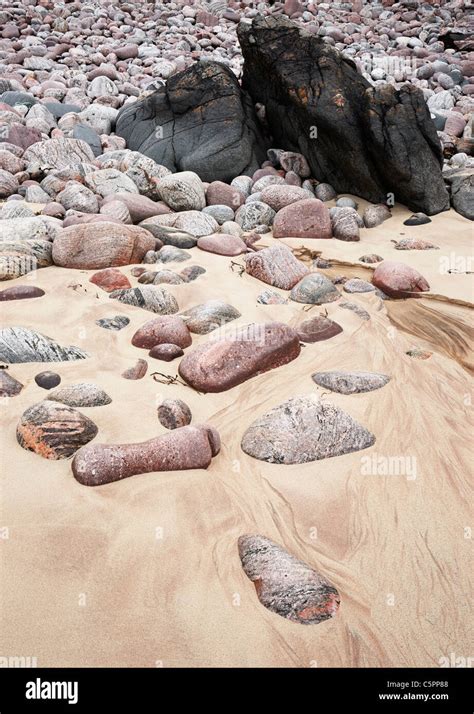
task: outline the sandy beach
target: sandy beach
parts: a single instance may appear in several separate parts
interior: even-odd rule
[[[33,377],[51,364],[11,364],[8,371],[25,386],[21,393],[2,406],[2,445],[1,524],[8,528],[2,544],[1,626],[3,651],[36,657],[39,666],[178,667],[437,667],[451,652],[467,656],[470,650],[470,560],[472,556],[469,443],[472,437],[472,275],[440,273],[441,258],[472,260],[472,223],[452,210],[433,217],[430,224],[413,228],[402,225],[411,212],[397,204],[392,218],[372,230],[362,229],[360,242],[306,239],[283,240],[293,249],[304,247],[333,262],[326,275],[369,278],[371,269],[357,260],[371,251],[386,259],[401,260],[419,270],[430,282],[431,292],[417,299],[383,301],[373,293],[349,295],[323,306],[256,304],[264,284],[237,269],[242,256],[231,259],[192,248],[192,262],[208,271],[193,283],[165,286],[178,300],[180,311],[215,297],[230,303],[243,314],[234,325],[277,320],[295,326],[308,317],[324,311],[344,328],[342,333],[324,342],[304,345],[297,360],[219,394],[200,394],[184,383],[163,384],[153,379],[153,372],[176,376],[177,366],[147,358],[145,352],[131,345],[132,334],[152,316],[150,312],[110,300],[108,294],[88,281],[94,272],[48,267],[7,284],[35,284],[47,293],[40,299],[1,303],[4,324],[28,326],[65,344],[78,346],[90,353],[89,359],[53,364],[64,385],[85,381],[99,384],[113,399],[108,406],[80,409],[97,423],[100,443],[140,442],[166,432],[157,420],[157,407],[164,398],[181,398],[191,407],[194,423],[210,422],[220,433],[223,448],[208,469],[144,474],[95,488],[84,487],[73,478],[70,460],[50,461],[18,447],[15,429],[23,410],[46,396]],[[240,447],[241,436],[255,418],[291,396],[313,394],[344,409],[377,437],[370,449],[293,467],[266,463],[244,454]],[[265,535],[326,576],[337,589],[342,602],[337,616],[314,627],[303,627],[263,608],[241,566],[236,540],[246,532]],[[344,395],[321,389],[310,379],[315,370],[378,371],[392,377],[388,385],[371,393]],[[396,251],[393,241],[414,234],[436,244],[440,250]],[[378,474],[377,460],[401,457],[410,465],[409,473]],[[139,381],[124,380],[119,374],[142,356],[150,363],[147,375]],[[118,314],[131,318],[128,327],[118,332],[101,329],[94,320]],[[369,321],[339,305],[351,301],[370,313]],[[406,353],[416,347],[432,354],[421,360]],[[194,335],[193,346],[210,339],[212,335]],[[136,285],[131,265],[120,269]],[[266,235],[257,246],[278,242]]]

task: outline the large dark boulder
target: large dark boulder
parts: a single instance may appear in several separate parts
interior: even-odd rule
[[[194,171],[205,181],[229,181],[241,174],[251,175],[266,157],[267,144],[261,134],[251,99],[240,87],[234,74],[225,66],[215,62],[201,62],[193,65],[186,70],[169,78],[166,85],[144,98],[124,107],[117,116],[116,133],[126,139],[128,148],[145,154],[172,171]]]
[[[252,24],[241,22],[237,31],[244,58],[243,86],[251,95],[254,101],[266,105],[266,116],[276,147],[302,152],[306,157],[317,180],[330,183],[338,192],[358,195],[374,203],[387,201],[388,194],[414,211],[421,211],[431,215],[449,208],[449,198],[441,175],[442,154],[438,137],[421,92],[407,84],[398,91],[388,84],[373,87],[358,73],[355,64],[321,39],[310,34],[285,18],[256,16]]]

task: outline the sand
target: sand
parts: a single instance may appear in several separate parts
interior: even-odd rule
[[[325,310],[345,331],[326,342],[305,346],[296,361],[220,394],[200,395],[187,386],[158,384],[150,374],[155,371],[175,376],[178,367],[149,359],[149,372],[141,381],[126,381],[119,374],[147,353],[130,345],[133,332],[154,315],[119,303],[88,281],[93,272],[49,268],[3,285],[35,284],[48,293],[40,299],[2,303],[3,324],[29,326],[66,344],[81,346],[92,358],[71,363],[10,365],[9,372],[26,386],[20,394],[2,404],[1,546],[2,551],[0,655],[37,657],[38,666],[175,667],[299,667],[438,666],[440,657],[471,654],[469,561],[472,550],[469,477],[472,473],[469,445],[472,434],[472,275],[440,273],[441,256],[468,259],[472,252],[472,223],[452,211],[434,217],[431,224],[412,228],[402,225],[411,212],[397,205],[392,219],[377,228],[361,231],[361,242],[285,240],[293,248],[304,246],[338,262],[327,274],[368,277],[371,268],[355,265],[361,255],[372,252],[415,266],[429,281],[433,292],[422,299],[384,302],[373,294],[344,296],[370,312],[370,322],[334,303],[309,309],[299,304],[259,306],[255,298],[267,286],[231,267],[231,259],[193,249],[190,262],[170,265],[177,271],[190,264],[201,264],[208,272],[190,284],[168,286],[183,310],[211,298],[225,299],[243,313],[236,324],[277,319],[294,325]],[[114,400],[106,407],[82,409],[99,426],[99,443],[141,441],[165,432],[157,418],[157,405],[166,397],[181,398],[190,405],[195,423],[208,421],[219,430],[224,448],[207,471],[153,473],[96,488],[86,488],[73,479],[70,461],[48,461],[19,447],[14,432],[22,411],[48,394],[34,383],[35,373],[54,368],[66,384],[91,380],[105,389]],[[376,444],[368,450],[299,466],[270,465],[245,455],[239,447],[242,434],[255,417],[294,395],[314,393],[346,410],[376,435]],[[241,567],[236,542],[243,533],[259,533],[274,540],[328,577],[342,595],[338,616],[319,625],[302,626],[265,610]],[[341,369],[385,372],[393,378],[387,386],[373,393],[346,396],[326,393],[311,381],[312,372]],[[406,457],[416,474],[364,473],[362,457]],[[422,237],[440,246],[438,251],[396,251],[392,242],[403,235]],[[119,333],[99,328],[95,319],[127,314],[131,323]],[[405,354],[413,346],[433,352],[429,360],[416,359]],[[136,284],[129,265],[121,270]],[[194,346],[210,338],[195,336]]]

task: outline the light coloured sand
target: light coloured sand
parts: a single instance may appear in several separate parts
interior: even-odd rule
[[[20,395],[2,404],[1,527],[8,527],[8,537],[0,540],[2,551],[0,656],[37,656],[39,666],[295,666],[299,667],[436,666],[441,656],[472,654],[470,634],[472,588],[469,579],[469,559],[472,551],[470,497],[473,388],[467,367],[473,363],[469,329],[472,312],[460,303],[472,302],[472,275],[441,275],[440,257],[469,258],[472,254],[472,223],[452,212],[434,217],[427,226],[408,228],[401,223],[411,212],[397,206],[392,219],[377,228],[361,232],[361,242],[287,240],[287,245],[323,251],[323,256],[354,264],[362,254],[373,252],[417,267],[429,281],[433,292],[450,300],[424,299],[383,303],[373,295],[347,295],[371,314],[369,323],[334,303],[327,306],[328,313],[345,331],[327,342],[305,346],[298,360],[221,394],[200,395],[187,386],[157,384],[150,375],[154,370],[175,376],[178,367],[148,359],[146,351],[131,347],[131,335],[153,314],[115,302],[88,280],[92,273],[51,267],[34,276],[1,285],[32,284],[42,287],[48,295],[32,301],[2,303],[3,324],[32,327],[64,344],[78,345],[92,354],[89,360],[68,363],[11,365],[9,372],[26,386]],[[99,425],[99,442],[141,441],[165,432],[155,412],[163,398],[180,397],[191,406],[195,423],[207,421],[219,429],[224,448],[208,470],[148,474],[94,489],[79,485],[72,476],[70,461],[48,461],[18,447],[14,429],[24,409],[48,395],[34,383],[34,375],[46,368],[59,371],[63,384],[93,380],[114,399],[109,406],[81,410]],[[240,450],[241,435],[256,416],[295,394],[315,393],[348,411],[377,436],[375,445],[366,451],[299,466],[270,465],[251,458]],[[237,551],[237,539],[243,533],[260,533],[273,539],[326,575],[341,593],[341,609],[334,619],[312,627],[292,623],[264,609],[242,570]],[[169,287],[183,310],[211,298],[225,299],[243,313],[237,324],[277,319],[294,325],[325,310],[318,307],[257,305],[256,296],[267,286],[229,267],[232,260],[193,249],[191,262],[170,265],[176,271],[195,262],[208,270],[193,283]],[[393,379],[384,389],[368,394],[345,396],[325,393],[310,380],[313,371],[339,369],[387,372]],[[362,474],[363,456],[409,457],[405,463],[416,466],[416,476]],[[403,235],[424,237],[440,246],[440,251],[399,252],[390,241]],[[141,356],[149,360],[149,373],[140,381],[127,381],[119,375]],[[127,314],[131,324],[118,333],[95,326],[95,319]],[[368,268],[341,266],[328,274],[370,276]],[[434,353],[427,361],[410,358],[405,352],[416,345]],[[210,338],[195,336],[194,346]]]

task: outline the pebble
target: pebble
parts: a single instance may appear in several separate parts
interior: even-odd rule
[[[376,254],[365,254],[359,258],[359,261],[368,264],[372,264],[377,263],[383,261],[382,257]]]
[[[271,225],[275,216],[275,211],[269,206],[261,201],[257,200],[247,204],[245,204],[239,208],[235,216],[235,220],[244,231],[250,231],[262,224]]]
[[[109,295],[110,298],[132,306],[139,307],[149,311],[165,315],[172,314],[178,312],[179,308],[178,304],[174,296],[166,291],[165,289],[149,285],[144,285],[136,288],[122,289],[113,291]]]
[[[439,249],[439,247],[428,241],[424,240],[420,238],[404,238],[397,241],[392,241],[395,243],[394,248],[397,250],[420,250]]]
[[[92,383],[80,383],[72,385],[63,386],[53,391],[48,395],[48,399],[53,401],[60,402],[71,407],[93,407],[106,405],[111,403],[112,399],[103,389]]]
[[[142,359],[138,359],[132,367],[128,368],[123,372],[121,376],[126,379],[133,380],[137,380],[141,379],[146,375],[148,367],[146,360]]]
[[[296,327],[299,339],[303,342],[308,343],[313,343],[329,339],[343,332],[343,328],[339,324],[324,316],[319,315],[304,321]]]
[[[345,395],[368,392],[376,390],[386,385],[390,380],[389,376],[382,374],[366,372],[345,372],[335,371],[333,372],[319,372],[312,375],[313,381],[318,385],[326,389]]]
[[[68,458],[97,435],[98,429],[94,422],[80,412],[73,408],[50,400],[46,400],[28,408],[23,414],[18,424],[16,432],[17,440],[21,447],[37,454],[44,458],[56,460]]]
[[[35,383],[42,388],[49,390],[59,385],[61,381],[60,375],[54,372],[48,371],[43,372],[39,373],[35,376]]]
[[[411,226],[423,225],[431,222],[431,219],[423,213],[416,213],[411,216],[403,222],[404,225]]]
[[[141,443],[113,445],[97,444],[89,445],[80,450],[73,459],[72,466],[73,475],[79,483],[88,486],[96,486],[106,484],[139,474],[154,472],[194,469],[206,469],[220,450],[220,441],[218,433],[213,427],[206,425],[190,425],[175,429],[171,432]]]
[[[262,202],[270,206],[276,213],[286,206],[290,205],[303,200],[307,200],[312,197],[311,193],[304,189],[295,186],[285,185],[272,185],[263,189],[261,196]]]
[[[0,369],[0,398],[12,397],[20,393],[24,385],[9,374],[6,369]]]
[[[173,430],[174,429],[189,425],[192,419],[192,414],[188,405],[183,401],[179,399],[166,399],[158,406],[157,410],[159,422],[167,429]]]
[[[334,285],[331,280],[321,273],[311,273],[303,277],[292,289],[290,295],[291,300],[301,303],[321,305],[322,304],[332,302],[340,297],[340,293]]]
[[[114,331],[118,331],[126,327],[130,322],[130,320],[127,316],[118,315],[112,318],[102,318],[95,321],[97,325],[105,329],[113,330]]]
[[[107,268],[93,274],[89,280],[92,283],[98,286],[104,291],[109,293],[119,289],[131,288],[130,282],[126,276],[118,270],[114,268]]]
[[[375,205],[371,205],[366,208],[363,214],[363,218],[364,224],[366,228],[372,228],[377,226],[383,223],[387,219],[391,218],[391,213],[389,208],[384,204],[377,204]]]
[[[343,290],[348,293],[363,293],[375,291],[375,287],[370,283],[364,280],[357,278],[353,278],[346,281],[343,285]]]
[[[238,541],[238,549],[243,569],[249,579],[254,583],[258,599],[262,605],[272,612],[293,622],[306,625],[317,624],[336,616],[340,603],[340,595],[327,579],[305,563],[289,553],[281,546],[263,535],[242,535]]]
[[[167,362],[173,361],[175,359],[183,355],[184,353],[183,349],[176,344],[168,343],[162,343],[154,346],[149,352],[149,356],[152,358]]]
[[[20,300],[25,299],[36,298],[44,296],[45,291],[35,286],[19,285],[14,286],[0,291],[0,301]]]
[[[182,348],[188,347],[192,341],[191,334],[182,317],[175,315],[164,315],[147,322],[135,332],[132,338],[132,345],[139,348],[147,349],[151,349],[156,345],[166,343],[171,343]]]
[[[366,429],[340,408],[325,401],[320,401],[312,396],[300,396],[291,399],[275,407],[265,414],[255,420],[243,435],[241,446],[245,453],[257,459],[276,464],[301,464],[354,452],[372,446],[375,442],[375,437]]]
[[[288,299],[281,295],[281,294],[271,290],[263,290],[257,297],[257,303],[266,305],[271,304],[288,304]]]
[[[209,333],[240,317],[241,313],[234,307],[220,300],[210,300],[205,303],[197,305],[184,311],[181,316],[190,332],[201,335]]]

